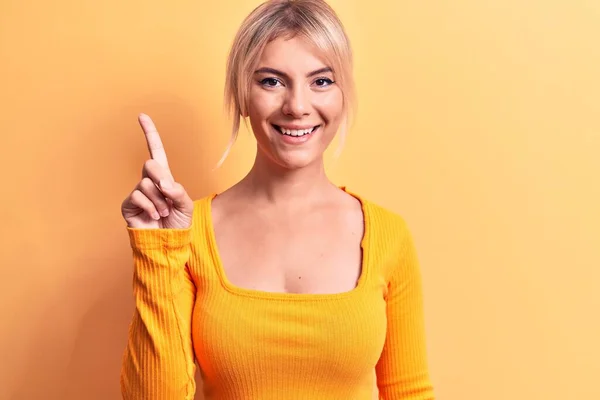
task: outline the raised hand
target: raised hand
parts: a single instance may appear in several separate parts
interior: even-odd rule
[[[145,229],[183,229],[191,227],[194,204],[181,184],[175,182],[170,170],[166,154],[159,134],[151,118],[142,113],[138,118],[140,124],[144,132],[151,158],[145,162],[142,172],[142,178],[130,195],[123,202],[121,208],[122,214],[129,227]]]

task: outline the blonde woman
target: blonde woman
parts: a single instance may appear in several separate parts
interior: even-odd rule
[[[427,366],[420,273],[411,236],[402,218],[331,182],[324,172],[323,153],[340,128],[342,136],[353,105],[352,57],[348,39],[334,11],[322,0],[273,0],[260,5],[246,18],[236,37],[227,64],[226,98],[234,115],[233,144],[241,119],[248,119],[257,142],[255,162],[249,173],[229,190],[193,201],[173,176],[157,130],[148,115],[139,116],[152,157],[144,165],[142,180],[121,205],[133,251],[135,309],[123,362],[121,386],[124,399],[193,399],[196,389],[194,378],[197,363],[202,374],[204,395],[206,400],[372,399],[378,388],[380,400],[434,399]]]

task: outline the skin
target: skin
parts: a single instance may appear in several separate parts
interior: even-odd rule
[[[323,162],[323,153],[333,139],[340,125],[342,114],[343,93],[335,81],[333,72],[319,71],[327,69],[328,65],[321,59],[313,46],[301,37],[297,36],[291,39],[278,39],[269,43],[265,48],[253,78],[253,84],[251,88],[248,114],[257,142],[257,162],[270,165],[266,168],[284,170],[296,170],[307,168],[322,170]],[[287,126],[296,125],[303,127],[311,127],[320,125],[322,130],[317,136],[301,146],[288,145],[281,140],[281,135],[272,128],[271,124]],[[269,72],[270,69],[281,72]]]
[[[335,136],[343,116],[343,94],[324,58],[312,44],[300,36],[280,38],[269,43],[264,50],[255,73],[250,93],[247,114],[257,142],[255,163],[245,178],[212,200],[212,220],[221,264],[230,283],[240,288],[270,292],[319,294],[346,292],[355,288],[360,275],[362,254],[360,245],[364,231],[363,214],[359,201],[334,185],[325,174],[323,154]],[[123,214],[129,226],[141,228],[156,227],[188,227],[191,223],[192,203],[182,186],[174,181],[156,129],[147,116],[139,116],[153,158],[144,165],[143,178],[123,204]],[[272,124],[279,126],[319,126],[304,143],[291,143]],[[161,181],[172,184],[170,189],[160,186]],[[157,219],[150,216],[162,211],[162,215]]]

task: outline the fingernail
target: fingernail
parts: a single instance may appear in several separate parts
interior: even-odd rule
[[[169,214],[169,210],[167,209],[165,209],[161,211],[160,214],[163,217],[167,217]]]
[[[171,189],[173,186],[171,181],[167,179],[162,179],[161,181],[160,179],[160,184],[161,188],[166,189]]]
[[[155,220],[159,220],[160,219],[160,215],[156,212],[153,212],[152,214],[152,218]]]

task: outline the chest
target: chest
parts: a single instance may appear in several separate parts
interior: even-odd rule
[[[265,377],[284,386],[286,382],[297,382],[299,373],[316,385],[343,382],[350,386],[363,384],[372,376],[371,372],[379,359],[385,342],[387,325],[386,306],[378,287],[368,285],[360,291],[345,295],[320,298],[316,301],[295,301],[287,295],[278,295],[279,302],[268,299],[234,295],[222,291],[207,298],[200,294],[196,304],[193,320],[193,335],[196,355],[209,380],[215,382],[233,382],[234,386],[248,384],[244,377],[253,376],[251,383],[260,385]]]
[[[283,293],[298,293],[317,294],[346,292],[355,288],[362,272],[362,252],[363,222],[361,213],[333,213],[288,217],[266,217],[249,213],[235,218],[224,219],[215,228],[215,236],[221,267],[229,282],[235,286],[247,289]]]

